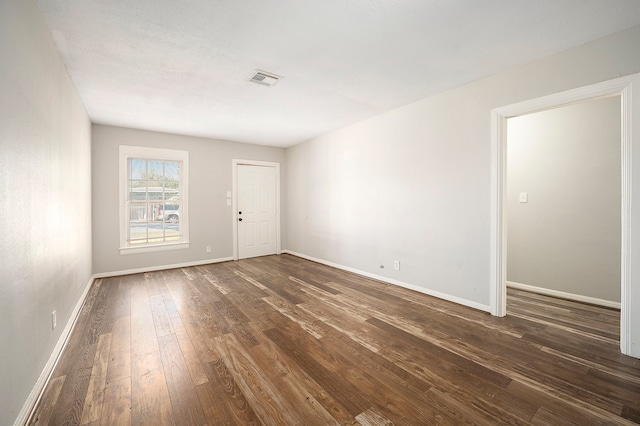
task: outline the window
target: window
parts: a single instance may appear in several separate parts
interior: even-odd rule
[[[127,254],[171,249],[188,248],[189,244],[188,223],[188,152],[184,151],[127,146],[120,146],[120,254]]]

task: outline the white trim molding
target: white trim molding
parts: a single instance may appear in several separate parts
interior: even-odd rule
[[[252,160],[232,159],[232,213],[231,217],[232,221],[233,245],[233,260],[239,260],[238,243],[238,182],[237,173],[238,165],[248,165],[268,167],[275,167],[275,182],[276,204],[276,255],[281,253],[281,222],[280,182],[280,163]]]
[[[99,278],[103,278],[126,275],[149,272],[196,266],[225,262],[234,260],[233,257],[223,257],[225,258],[210,259],[176,264],[155,266],[145,267],[127,270],[99,273],[95,274],[94,277]]]
[[[91,276],[73,310],[54,348],[38,379],[33,387],[20,412],[14,424],[15,425],[25,425],[31,418],[37,405],[42,397],[44,390],[50,379],[53,372],[59,361],[61,355],[75,326],[90,290],[97,277]]]
[[[621,304],[618,302],[571,293],[545,288],[520,283],[508,281],[506,283],[507,287],[558,298],[584,303],[616,309],[620,309]]]
[[[405,288],[421,293],[441,299],[479,310],[486,312],[490,312],[490,306],[482,304],[447,294],[435,291],[404,282],[353,268],[332,262],[306,255],[290,250],[283,250],[282,254],[288,254],[318,263],[339,269],[390,284]]]
[[[640,155],[640,138],[632,134],[633,127],[640,129],[640,91],[632,92],[633,85],[640,86],[640,74],[635,74],[555,94],[502,107],[491,111],[491,175],[490,238],[490,312],[495,316],[506,316],[506,226],[505,209],[506,163],[506,119],[582,101],[604,97],[620,96],[621,102],[621,170],[622,180],[621,209],[621,311],[620,344],[622,353],[640,358],[640,320],[632,318],[632,312],[640,313],[640,282],[632,276],[632,270],[640,267],[640,261],[633,262],[636,248],[640,243],[640,218],[637,213],[632,212],[632,198],[636,198],[636,204],[640,203],[640,185],[632,188],[632,174],[634,166],[640,169],[640,158],[635,159],[634,155]],[[637,145],[636,150],[632,154],[632,145]],[[635,112],[631,105],[636,104]],[[640,170],[636,175],[640,177]]]
[[[123,145],[119,145],[119,227],[120,238],[119,253],[123,255],[170,250],[184,249],[189,248],[189,151]],[[181,217],[179,222],[180,232],[180,240],[176,242],[144,243],[133,245],[129,242],[129,217],[130,213],[129,206],[129,185],[130,181],[129,160],[137,158],[147,160],[173,161],[181,163],[179,174],[179,190]],[[158,203],[170,202],[170,200],[157,200]]]
[[[157,266],[112,272],[100,273],[92,275],[76,305],[51,354],[37,381],[24,404],[14,424],[15,425],[23,425],[30,421],[36,407],[39,402],[55,368],[59,361],[61,355],[76,324],[91,288],[95,281],[103,278],[148,272],[195,266],[232,261],[233,257],[225,257],[177,264]]]

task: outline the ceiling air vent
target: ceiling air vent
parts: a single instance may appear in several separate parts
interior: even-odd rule
[[[259,70],[256,70],[249,78],[248,80],[257,84],[268,86],[273,86],[278,83],[279,80],[283,78],[283,77],[267,72]]]

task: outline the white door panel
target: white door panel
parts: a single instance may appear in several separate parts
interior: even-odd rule
[[[237,210],[238,230],[238,258],[244,258],[276,254],[277,250],[276,225],[276,174],[275,167],[248,165],[237,165],[238,198]]]

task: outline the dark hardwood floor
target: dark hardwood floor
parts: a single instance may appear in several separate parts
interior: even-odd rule
[[[324,425],[328,424],[395,425],[478,424],[591,425],[640,423],[640,360],[619,353],[619,312],[509,289],[508,317],[502,318],[287,255],[283,255],[97,280],[92,287],[76,327],[32,417],[31,424],[147,425],[261,424],[270,425]]]

